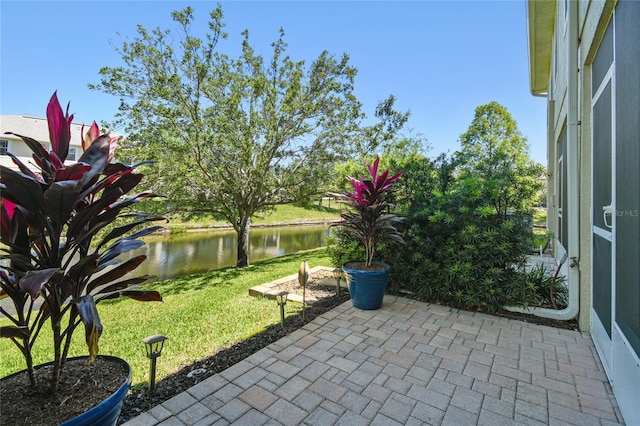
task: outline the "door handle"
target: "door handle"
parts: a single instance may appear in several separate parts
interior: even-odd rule
[[[611,204],[607,205],[602,207],[603,213],[603,218],[605,226],[611,229],[612,229],[612,225],[609,224],[607,220],[607,215],[612,215],[613,213],[613,205]]]

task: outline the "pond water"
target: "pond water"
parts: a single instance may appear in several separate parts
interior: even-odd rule
[[[139,276],[145,274],[155,275],[159,281],[176,277],[235,265],[237,258],[237,233],[231,229],[222,231],[209,231],[185,233],[167,237],[154,237],[145,239],[146,245],[129,254],[129,258],[146,253],[147,259],[129,276]],[[325,246],[329,231],[326,226],[305,226],[303,227],[285,227],[251,228],[250,233],[250,248],[249,259],[250,263],[262,259],[276,257],[301,251]]]

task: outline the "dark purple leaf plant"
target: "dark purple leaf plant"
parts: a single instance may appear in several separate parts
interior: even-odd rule
[[[135,168],[113,161],[120,138],[101,133],[95,121],[86,132],[82,129],[83,153],[77,162],[65,164],[71,138],[72,115],[63,111],[54,92],[46,110],[51,148],[47,149],[35,139],[17,134],[32,151],[34,170],[9,153],[19,171],[0,165],[0,234],[3,245],[0,255],[0,299],[11,298],[15,313],[0,305],[0,311],[12,324],[0,327],[0,336],[11,339],[23,354],[32,387],[36,387],[32,353],[33,345],[47,321],[53,330],[53,372],[49,383],[52,394],[56,392],[68,353],[74,331],[83,323],[90,364],[98,354],[98,342],[103,329],[96,306],[99,301],[123,296],[142,301],[162,301],[159,292],[135,288],[152,276],[146,275],[130,278],[125,276],[146,259],[143,254],[122,262],[118,256],[144,245],[140,238],[163,228],[147,224],[165,218],[135,212],[130,208],[139,201],[156,196],[148,191],[130,194],[143,177]]]

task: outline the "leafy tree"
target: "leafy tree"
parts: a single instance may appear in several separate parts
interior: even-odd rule
[[[505,215],[509,209],[521,210],[532,206],[541,188],[540,177],[545,168],[529,159],[527,139],[520,132],[515,121],[505,107],[494,101],[476,108],[474,118],[467,131],[459,137],[462,148],[458,154],[463,178],[477,180],[478,188],[481,194],[495,209],[497,213]]]
[[[351,158],[343,162],[336,165],[336,176],[334,188],[339,191],[346,191],[350,189],[351,185],[349,181],[345,176],[359,177],[368,174],[365,164],[372,163],[377,158],[379,158],[380,168],[392,170],[403,171],[408,167],[412,167],[422,159],[426,159],[425,154],[429,149],[425,139],[418,135],[396,135],[396,136],[380,145],[379,150],[380,154],[369,152],[363,153],[357,158]],[[396,206],[402,207],[402,203],[410,197],[409,190],[409,183],[403,179],[397,182],[393,195],[391,198]]]
[[[307,68],[304,61],[294,61],[287,55],[283,29],[272,45],[271,57],[266,59],[255,53],[246,30],[242,34],[241,55],[234,59],[217,51],[218,42],[225,37],[222,10],[219,6],[210,13],[209,30],[204,39],[191,35],[195,12],[190,7],[171,13],[180,30],[175,34],[158,28],[150,31],[138,25],[138,36],[118,49],[125,65],[100,69],[101,83],[89,87],[120,97],[121,101],[116,125],[125,127],[129,142],[122,147],[132,156],[144,155],[157,161],[151,172],[152,184],[170,197],[173,209],[194,212],[209,212],[223,217],[232,224],[238,235],[237,267],[248,267],[249,232],[252,214],[276,205],[308,199],[325,192],[325,183],[334,171],[334,161],[344,158],[354,150],[366,151],[392,136],[409,116],[393,110],[394,97],[390,97],[379,104],[376,114],[381,122],[362,128],[363,115],[360,103],[353,94],[356,69],[349,65],[347,54],[337,58],[324,50]]]

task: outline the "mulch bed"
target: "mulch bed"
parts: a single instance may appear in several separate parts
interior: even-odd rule
[[[541,317],[532,314],[522,313],[515,313],[504,310],[493,314],[510,319],[518,320],[534,324],[543,325],[556,328],[578,331],[579,329],[579,325],[577,319],[567,320],[559,320]]]
[[[279,284],[270,286],[273,293],[278,293],[286,290],[289,294],[289,299],[293,295],[299,296],[297,301],[301,301],[304,298],[307,305],[315,303],[320,300],[336,295],[336,282],[331,270],[321,269],[310,274],[305,289],[300,284],[297,277],[283,282],[279,282]],[[345,293],[347,292],[345,278],[341,277],[341,287]]]
[[[520,321],[562,329],[575,331],[579,331],[579,324],[577,319],[565,320],[560,320],[542,317],[526,313],[517,313],[506,310],[502,310],[495,312],[487,312],[479,310],[476,312],[478,312]],[[411,293],[405,292],[399,292],[397,293],[390,293],[399,296],[421,301],[423,300]],[[443,306],[448,306],[444,303],[439,303],[437,300],[432,302],[424,302],[427,303],[433,303],[440,304]],[[458,310],[462,308],[454,308]]]

